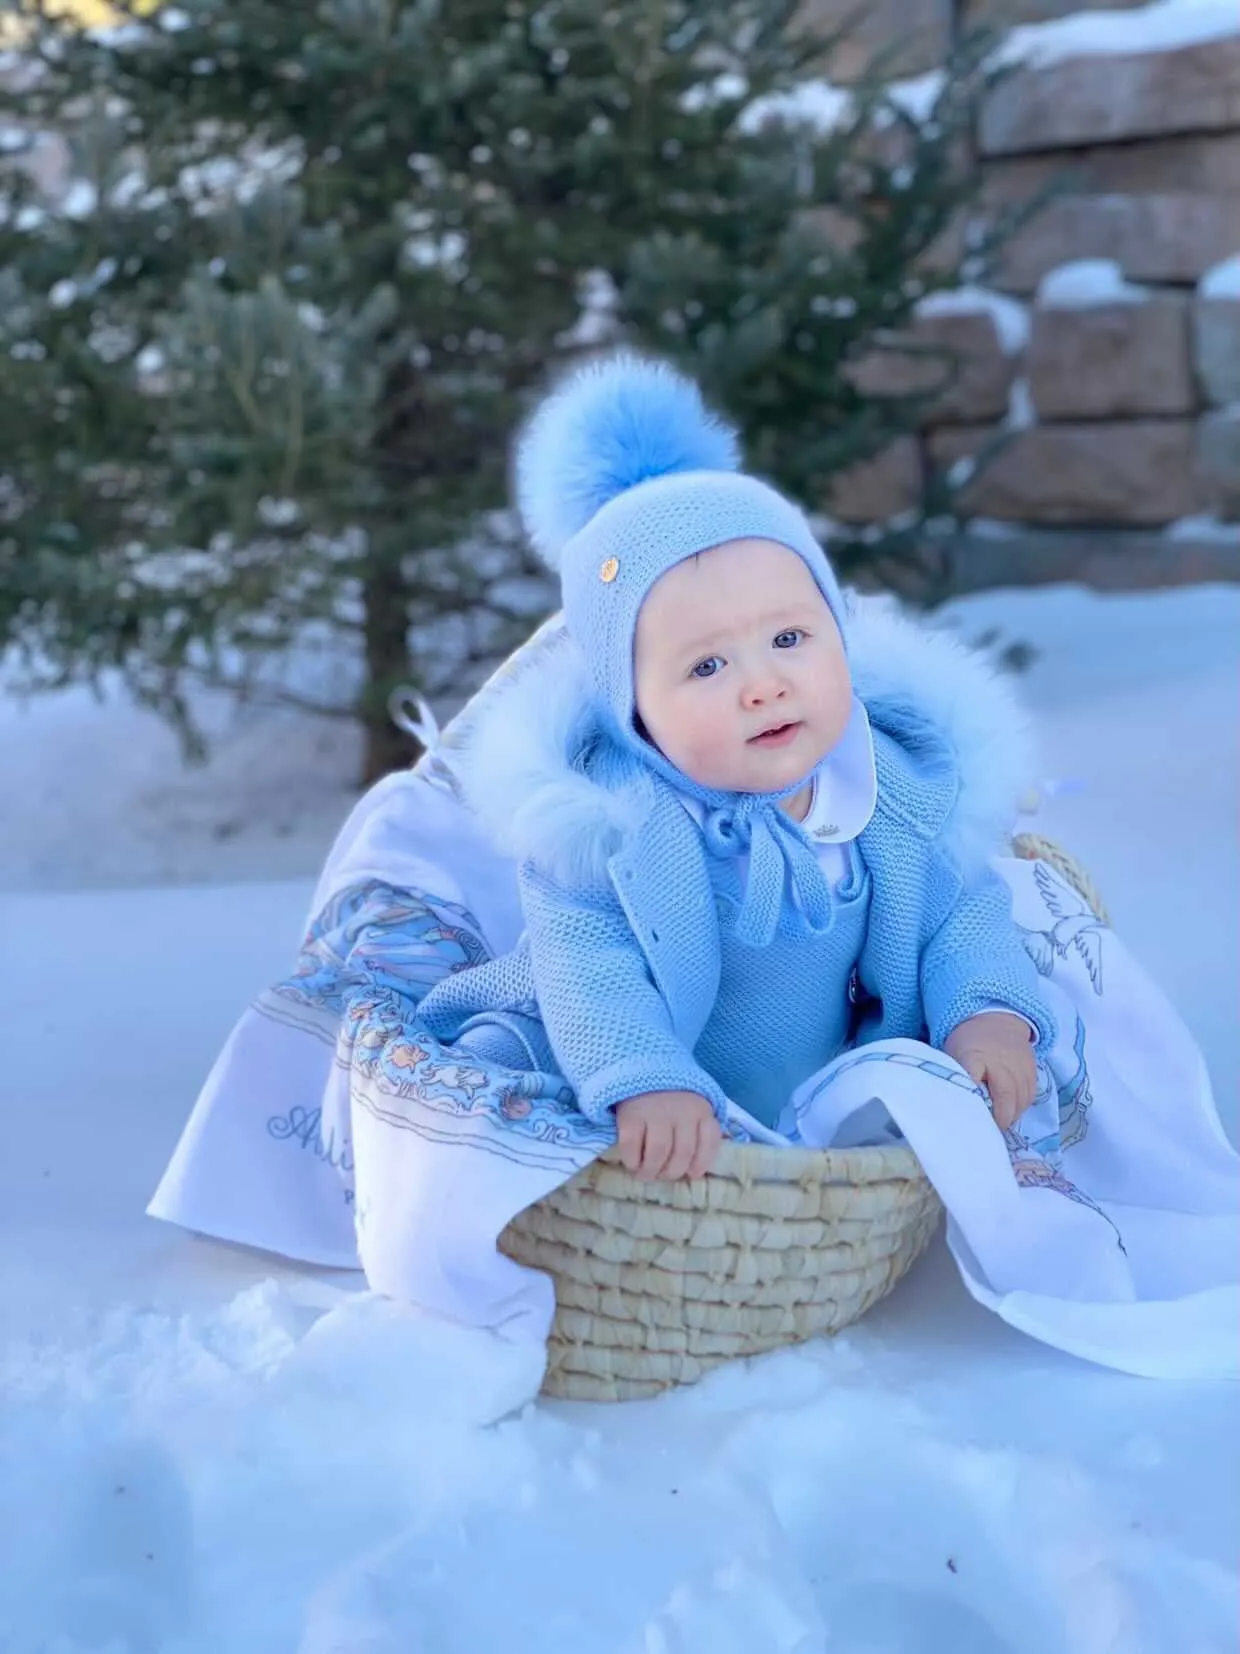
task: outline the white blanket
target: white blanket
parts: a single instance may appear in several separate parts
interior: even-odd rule
[[[512,866],[496,856],[435,772],[391,777],[362,800],[342,832],[320,880],[297,972],[248,1009],[211,1072],[149,1212],[206,1234],[322,1265],[363,1269],[372,1288],[466,1323],[500,1329],[511,1338],[545,1340],[555,1305],[550,1279],[500,1256],[494,1242],[509,1220],[606,1149],[611,1132],[584,1121],[561,1082],[464,1065],[419,1034],[413,1007],[430,948],[464,959],[511,947],[521,927]],[[1219,1122],[1201,1055],[1178,1016],[1113,935],[1048,866],[1007,859],[996,864],[1013,889],[1014,911],[1065,1033],[1041,1074],[1039,1100],[1006,1138],[994,1126],[984,1096],[946,1055],[907,1040],[849,1050],[802,1086],[772,1134],[736,1110],[735,1135],[824,1146],[907,1138],[948,1208],[948,1241],[968,1291],[1018,1329],[1090,1360],[1146,1376],[1216,1377],[1240,1371],[1240,1163]],[[363,957],[375,991],[349,1000],[349,963]]]

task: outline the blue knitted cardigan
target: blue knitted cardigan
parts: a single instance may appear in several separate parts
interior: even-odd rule
[[[483,695],[455,750],[442,755],[495,844],[517,861],[527,931],[513,956],[440,983],[420,1006],[431,1033],[452,1039],[478,1014],[537,1011],[559,1066],[587,1116],[600,1118],[620,1100],[651,1090],[698,1090],[722,1114],[724,1095],[691,1055],[715,1003],[720,980],[720,941],[705,844],[673,786],[607,737],[607,713],[594,698],[580,654],[564,633],[553,631],[519,656],[514,670]],[[1020,788],[1030,778],[1028,730],[1007,681],[949,636],[913,625],[879,601],[858,602],[848,624],[854,689],[867,708],[874,736],[878,789],[876,813],[856,843],[871,883],[868,926],[857,970],[868,1008],[858,1038],[926,1037],[937,1046],[964,1019],[997,1002],[1025,1015],[1037,1029],[1039,1050],[1053,1041],[1055,1029],[1011,911],[1007,887],[988,860],[1004,848]]]

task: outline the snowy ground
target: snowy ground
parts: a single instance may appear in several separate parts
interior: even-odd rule
[[[9,801],[0,811],[0,890],[36,891],[251,880],[312,875],[355,796],[351,783],[361,764],[361,744],[355,727],[284,712],[238,713],[218,701],[204,704],[213,757],[206,767],[182,768],[172,731],[152,714],[119,699],[100,705],[89,690],[82,688],[21,702],[0,700],[0,772]]]
[[[286,967],[315,864],[347,802],[348,753],[332,740],[299,775],[314,729],[252,727],[206,771],[180,777],[156,725],[69,699],[1,716],[6,799],[0,826],[0,1029],[6,1054],[0,1202],[0,1651],[9,1654],[710,1654],[1221,1654],[1234,1648],[1240,1485],[1235,1387],[1150,1383],[1098,1370],[1024,1339],[968,1300],[941,1244],[866,1321],[839,1339],[719,1372],[698,1388],[640,1406],[509,1408],[529,1379],[487,1338],[392,1317],[335,1281],[163,1229],[141,1215],[209,1061],[250,992]],[[1047,774],[1067,784],[1038,820],[1091,865],[1131,948],[1165,985],[1205,1047],[1229,1130],[1237,1131],[1237,648],[1240,590],[1220,588],[1117,599],[1061,590],[971,598],[952,612],[966,636],[993,627],[1040,650],[1027,687],[1041,717]]]

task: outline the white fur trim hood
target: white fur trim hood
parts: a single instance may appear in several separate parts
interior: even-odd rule
[[[457,744],[450,740],[441,755],[496,847],[517,860],[533,859],[554,877],[573,883],[602,876],[608,860],[648,813],[651,797],[649,783],[610,789],[583,772],[579,760],[599,728],[599,714],[583,660],[564,632],[550,634],[514,662],[509,679],[490,685]],[[948,633],[913,622],[883,598],[852,599],[848,630],[853,687],[878,728],[886,728],[885,707],[896,730],[916,721],[933,727],[954,750],[958,777],[957,797],[938,837],[944,851],[964,869],[977,865],[998,848],[1011,828],[1020,795],[1033,775],[1031,731],[1009,678]]]

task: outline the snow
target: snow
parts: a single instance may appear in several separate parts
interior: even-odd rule
[[[745,77],[732,70],[717,75],[713,82],[695,85],[682,95],[679,106],[689,114],[716,107],[720,104],[736,101],[743,97],[749,86]]]
[[[513,575],[498,581],[490,588],[488,600],[493,607],[534,623],[547,614],[549,593],[547,579],[536,575]]]
[[[465,237],[458,232],[452,231],[437,237],[424,235],[411,237],[404,244],[403,255],[407,263],[419,268],[443,268],[449,270],[462,268],[468,251],[468,243]]]
[[[793,123],[810,125],[820,132],[827,133],[846,123],[851,116],[854,105],[852,93],[823,80],[805,82],[788,92],[773,93],[754,100],[746,107],[739,121],[740,130],[749,133],[759,130],[766,121],[779,118]]]
[[[564,348],[598,348],[619,339],[619,325],[616,314],[618,294],[610,274],[600,269],[586,272],[579,282],[580,315],[574,325],[557,337],[557,344]]]
[[[1024,376],[1018,376],[1013,382],[1009,395],[1008,406],[1004,423],[1005,428],[1010,431],[1029,429],[1037,423],[1037,415],[1028,378]]]
[[[149,888],[187,862],[174,756],[135,715],[70,694],[32,711],[38,736],[9,741],[23,720],[5,715],[6,788],[45,839],[45,887],[31,890],[27,866],[5,862],[17,891],[0,898],[0,1034],[5,1052],[5,1153],[0,1158],[0,1648],[27,1654],[737,1654],[1221,1654],[1234,1648],[1235,1563],[1240,1533],[1236,1387],[1143,1382],[1092,1367],[1024,1338],[969,1300],[940,1241],[889,1299],[843,1336],[717,1371],[698,1387],[635,1406],[532,1405],[528,1357],[488,1335],[437,1324],[355,1292],[356,1277],[295,1269],[268,1257],[199,1241],[141,1216],[206,1068],[250,994],[287,967],[311,889],[311,833],[294,833],[277,879],[272,831],[301,762],[339,817],[352,760],[269,715],[195,779],[196,796],[268,830],[195,845],[194,886]],[[1061,839],[1093,870],[1131,949],[1152,967],[1203,1045],[1233,1135],[1239,1082],[1235,652],[1240,589],[1220,587],[1101,598],[1072,587],[985,594],[954,604],[942,619],[966,638],[1030,643],[1037,652],[1025,686],[1041,726],[1048,796],[1031,825]],[[82,889],[102,867],[144,889]],[[6,857],[35,836],[4,821]],[[259,789],[264,763],[281,764],[285,785]]]
[[[857,301],[849,295],[816,295],[811,301],[811,312],[816,315],[824,315],[839,319],[849,319],[857,313]]]
[[[1036,304],[1044,309],[1075,309],[1113,304],[1142,302],[1150,296],[1148,289],[1128,283],[1124,278],[1120,266],[1114,261],[1099,258],[1069,261],[1048,272],[1042,279],[1037,290]]]
[[[965,286],[933,292],[918,302],[915,312],[920,316],[956,315],[985,313],[993,319],[1003,352],[1008,355],[1020,355],[1028,345],[1030,326],[1028,306],[1005,294],[976,286]]]
[[[59,209],[65,216],[76,219],[85,219],[95,212],[98,202],[98,193],[94,184],[85,180],[76,180],[69,187],[59,204]]]
[[[995,540],[1008,540],[1019,537],[1023,531],[1020,525],[1004,520],[977,517],[969,519],[969,532],[973,537]]]
[[[1134,9],[1079,11],[1058,19],[1009,29],[995,55],[996,63],[1043,67],[1071,58],[1140,54],[1174,50],[1240,36],[1240,14],[1234,0],[1159,0]],[[772,116],[807,122],[825,134],[848,122],[854,114],[855,102],[850,90],[817,80],[791,91],[755,100],[746,111],[741,124],[752,130]],[[886,94],[912,119],[922,125],[929,120],[944,83],[942,70],[935,70],[888,85]]]
[[[1200,297],[1240,299],[1240,253],[1213,266],[1205,272],[1199,284],[1198,290]]]
[[[743,132],[756,132],[767,120],[776,119],[809,126],[826,136],[855,118],[858,106],[854,91],[820,79],[805,81],[789,91],[768,94],[749,103],[741,115],[739,126]],[[918,76],[890,83],[884,88],[885,96],[907,116],[921,126],[928,122],[945,82],[942,70],[933,70]],[[879,111],[877,125],[889,126],[894,118],[888,110]]]
[[[917,76],[891,82],[886,88],[887,97],[909,117],[920,124],[927,122],[946,83],[946,76],[942,69],[933,69]]]
[[[999,53],[1004,61],[1041,66],[1069,58],[1103,55],[1127,55],[1172,50],[1240,35],[1240,17],[1234,0],[1157,0],[1152,5],[1114,11],[1082,11],[1049,22],[1018,27],[1010,31]]]
[[[1207,514],[1200,514],[1179,519],[1169,525],[1166,530],[1167,537],[1174,541],[1206,542],[1218,544],[1240,544],[1240,523],[1222,521],[1215,516]]]
[[[357,794],[353,782],[361,762],[361,742],[353,726],[283,710],[255,709],[238,715],[213,696],[195,702],[213,738],[213,757],[206,766],[182,769],[173,733],[153,715],[112,696],[100,705],[85,687],[23,701],[0,698],[0,731],[6,794],[23,802],[0,810],[0,890],[44,891],[85,886],[119,886],[311,876]]]

